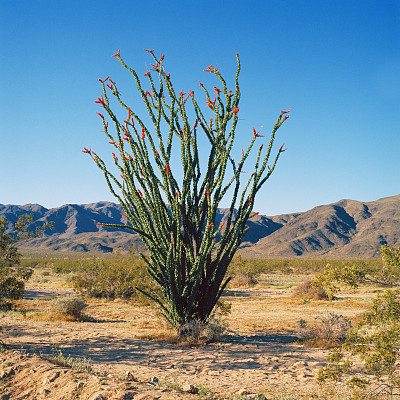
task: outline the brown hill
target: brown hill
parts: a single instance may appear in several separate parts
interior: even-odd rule
[[[270,217],[257,215],[248,222],[250,229],[245,238],[239,251],[244,257],[259,258],[293,258],[297,257],[316,258],[368,258],[379,257],[377,252],[382,244],[400,246],[400,195],[397,195],[366,203],[350,200],[342,200],[332,204],[319,206],[305,212],[279,215]],[[95,223],[124,223],[121,213],[122,209],[119,205],[109,202],[99,202],[82,205],[66,205],[52,209],[47,209],[39,205],[0,205],[0,217],[5,216],[11,222],[15,223],[19,215],[30,213],[34,215],[35,226],[54,220],[55,230],[46,232],[45,237],[22,242],[20,249],[26,250],[108,253],[116,249],[126,250],[135,243],[139,248],[141,244],[138,235],[118,230],[106,230]],[[220,209],[217,217],[218,223],[226,219],[228,209]]]
[[[258,258],[291,258],[299,256],[307,257],[346,258],[369,258],[378,257],[378,251],[381,245],[386,244],[394,246],[400,245],[400,195],[365,203],[349,200],[344,200],[328,205],[318,206],[306,212],[298,214],[273,233],[261,239],[252,246],[244,245],[241,250],[242,256]]]

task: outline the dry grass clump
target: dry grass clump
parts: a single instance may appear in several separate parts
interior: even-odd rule
[[[312,280],[306,280],[295,289],[292,296],[304,299],[323,300],[328,300],[329,298],[326,291],[324,289],[320,288],[314,288],[312,285]]]
[[[48,310],[43,312],[25,312],[25,317],[32,320],[48,322],[55,322],[59,321],[70,322],[78,321],[93,322],[94,319],[82,313],[83,309],[87,307],[87,304],[76,297],[70,296],[66,296],[62,297],[58,297],[53,299],[49,302]]]
[[[351,322],[342,315],[339,315],[331,312],[321,316],[315,317],[315,322],[311,324],[302,319],[298,323],[298,335],[300,340],[304,343],[310,346],[315,347],[329,348],[338,346],[344,342],[352,326]]]
[[[77,320],[81,320],[83,315],[82,314],[82,310],[87,307],[86,303],[75,297],[69,296],[59,297],[52,300],[50,307],[51,311],[55,313],[62,314],[73,317]]]
[[[178,332],[178,344],[181,346],[192,346],[199,345],[220,340],[226,331],[227,329],[227,323],[221,320],[214,317],[212,317],[205,323],[199,320],[193,320],[179,327]]]

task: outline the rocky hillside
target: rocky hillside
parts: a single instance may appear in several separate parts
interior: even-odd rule
[[[247,223],[250,228],[240,249],[243,256],[258,258],[293,258],[301,256],[311,258],[319,257],[334,258],[367,258],[378,257],[377,252],[382,244],[400,246],[400,194],[366,203],[350,200],[342,200],[332,204],[319,206],[305,212],[279,215],[270,217],[259,215]],[[140,241],[136,234],[125,232],[105,229],[95,223],[124,223],[121,206],[108,202],[100,202],[83,205],[65,205],[59,208],[47,209],[39,205],[28,204],[23,206],[9,205],[0,205],[0,217],[5,216],[13,224],[21,214],[33,213],[35,224],[39,225],[45,222],[54,221],[54,230],[46,232],[46,237],[26,241],[21,248],[58,251],[101,252],[110,252],[117,248],[126,250],[134,243],[140,246]],[[218,221],[223,221],[227,215],[227,209],[219,209]]]

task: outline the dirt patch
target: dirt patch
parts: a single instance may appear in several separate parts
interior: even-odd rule
[[[0,376],[1,387],[0,392],[2,400],[28,399],[35,400],[43,399],[66,400],[74,399],[91,400],[126,400],[135,399],[149,400],[158,399],[162,400],[189,399],[188,395],[165,388],[158,388],[145,382],[137,382],[121,379],[111,375],[92,374],[54,365],[36,355],[28,355],[23,352],[11,350],[0,354],[0,361],[1,365]]]
[[[273,293],[269,290],[264,292],[241,291],[237,297],[238,304],[233,312],[231,330],[220,342],[207,344],[199,347],[181,347],[167,342],[143,340],[143,332],[164,330],[153,309],[133,306],[123,301],[90,301],[89,306],[85,311],[99,322],[42,322],[26,318],[16,313],[0,313],[1,336],[11,350],[0,355],[3,362],[2,371],[12,367],[14,373],[3,376],[3,399],[67,399],[76,398],[93,400],[100,392],[105,399],[194,399],[193,395],[181,393],[178,389],[186,385],[192,385],[206,393],[202,398],[234,399],[241,393],[273,393],[286,387],[297,396],[288,398],[309,399],[321,392],[315,380],[319,369],[326,365],[327,350],[305,348],[295,342],[296,337],[288,330],[243,331],[238,328],[241,318],[250,319],[239,304],[254,314],[256,322],[267,326]],[[94,373],[79,372],[54,365],[33,354],[50,356],[61,351],[65,357],[89,359]],[[43,288],[29,287],[30,305],[35,306],[58,294]],[[45,382],[49,375],[60,372],[51,383]],[[127,370],[132,374],[134,381],[125,381]],[[158,381],[156,386],[147,385],[154,377]],[[287,308],[286,314],[297,311]],[[310,312],[315,313],[315,307],[311,307]],[[268,296],[264,301],[260,296]],[[298,307],[295,302],[291,307]],[[252,326],[259,326],[254,322]]]

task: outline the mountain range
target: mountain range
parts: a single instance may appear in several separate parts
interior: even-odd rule
[[[252,258],[294,258],[298,257],[315,258],[370,258],[379,257],[378,250],[384,243],[396,247],[400,245],[400,194],[370,202],[362,202],[351,200],[341,200],[335,203],[318,206],[308,211],[274,216],[257,215],[248,221],[249,230],[239,250],[242,256]],[[19,247],[22,252],[30,250],[41,251],[48,251],[108,253],[116,249],[127,250],[134,244],[140,248],[142,245],[138,235],[120,230],[106,229],[95,223],[125,223],[121,206],[110,202],[98,202],[80,205],[69,204],[49,209],[37,204],[17,205],[0,205],[0,217],[6,217],[10,224],[14,224],[20,215],[32,214],[36,227],[52,220],[55,228],[51,231],[46,231],[43,237],[22,241]],[[221,222],[227,217],[228,209],[219,209],[217,223]]]

